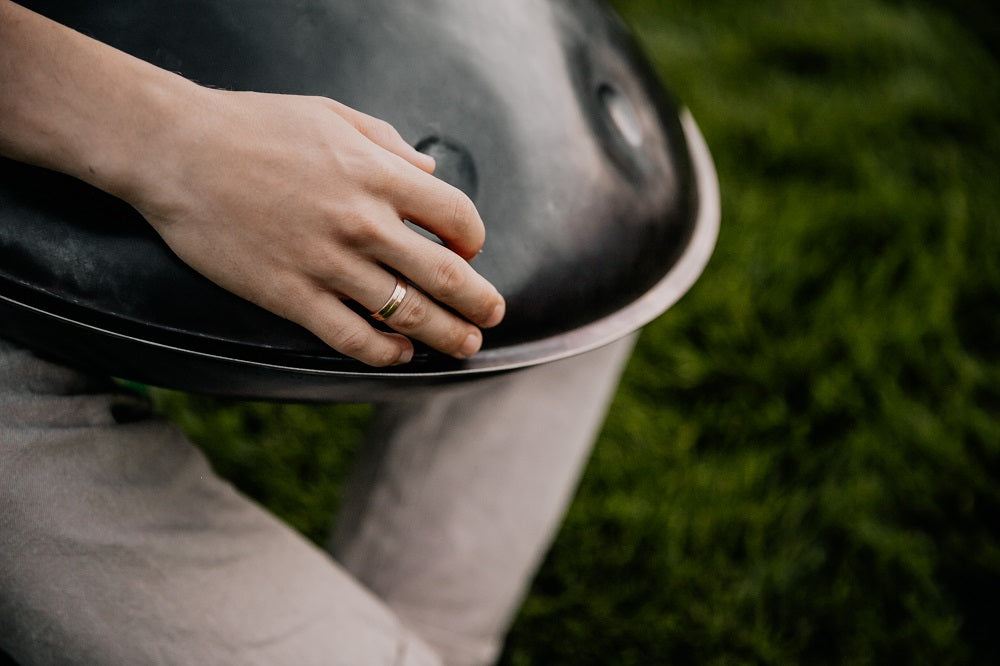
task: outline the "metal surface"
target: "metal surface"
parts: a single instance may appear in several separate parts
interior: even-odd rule
[[[486,333],[482,352],[462,362],[420,348],[410,365],[387,370],[371,368],[335,353],[307,332],[216,287],[177,260],[136,212],[125,204],[69,177],[5,160],[0,162],[0,333],[84,368],[176,388],[259,398],[365,400],[427,384],[550,361],[600,346],[639,328],[669,307],[693,284],[710,256],[718,229],[718,193],[712,162],[693,121],[663,91],[619,20],[599,2],[542,0],[395,2],[203,0],[112,1],[24,3],[115,46],[205,84],[226,88],[327,95],[394,124],[406,139],[437,158],[439,176],[464,190],[475,202],[487,226],[486,248],[473,265],[499,288],[509,302],[505,323]]]

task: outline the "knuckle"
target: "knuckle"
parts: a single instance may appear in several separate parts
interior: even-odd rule
[[[394,141],[399,139],[399,135],[395,128],[387,121],[364,114],[360,114],[357,121],[357,125],[358,130],[374,143],[384,147],[391,145]]]
[[[340,235],[346,245],[353,248],[368,248],[375,244],[382,239],[384,232],[381,225],[374,215],[357,211],[340,216],[341,225]]]
[[[479,251],[485,239],[485,229],[479,219],[478,211],[469,197],[459,190],[454,190],[450,204],[451,215],[449,220],[451,228],[460,231],[474,251]]]
[[[383,349],[374,350],[365,358],[360,359],[370,365],[377,367],[384,367],[394,365],[399,358],[400,352],[394,347],[387,347]]]
[[[450,195],[451,198],[449,203],[451,212],[450,221],[453,225],[458,226],[468,224],[468,218],[475,214],[475,207],[470,198],[460,190],[453,189]]]
[[[475,311],[471,314],[475,321],[480,322],[488,322],[493,315],[497,305],[496,301],[492,299],[482,299],[477,305]]]
[[[365,167],[365,178],[371,192],[383,197],[387,197],[395,192],[398,188],[399,178],[394,164],[388,159],[380,155],[372,155]]]
[[[326,110],[331,111],[342,117],[352,117],[353,110],[341,103],[329,97],[323,96],[316,96],[315,99],[324,106]]]
[[[456,326],[454,330],[452,331],[449,344],[449,353],[460,352],[470,332],[465,326]]]
[[[417,295],[413,295],[405,299],[398,312],[395,313],[392,320],[394,327],[404,330],[413,330],[422,327],[427,321],[430,315],[430,310],[428,302],[422,297]]]
[[[383,120],[377,119],[372,122],[372,130],[375,142],[381,145],[394,143],[400,139],[400,135],[394,126]]]
[[[399,356],[399,351],[394,349],[393,346],[384,344],[376,332],[365,324],[360,324],[356,327],[339,329],[330,345],[345,355],[372,366],[383,367],[394,364]]]
[[[334,334],[335,344],[333,346],[343,353],[355,358],[363,356],[368,344],[368,334],[359,328],[353,328],[348,330],[342,329],[338,331]]]
[[[338,111],[338,104],[332,99],[326,96],[320,95],[306,95],[302,97],[311,103],[323,108],[324,109],[330,111]]]
[[[451,254],[438,261],[432,279],[432,284],[435,296],[443,300],[449,300],[460,294],[466,286],[467,282],[465,274],[466,262],[457,255]]]

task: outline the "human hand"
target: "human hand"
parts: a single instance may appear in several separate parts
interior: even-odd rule
[[[142,213],[181,259],[221,286],[303,326],[342,353],[379,367],[409,361],[413,354],[410,337],[460,359],[476,353],[482,341],[480,328],[498,324],[504,313],[503,297],[468,264],[483,244],[484,227],[474,206],[464,194],[430,175],[434,162],[409,147],[390,126],[328,99],[207,89],[71,30],[9,1],[0,0],[0,68],[5,78],[0,90],[0,154],[73,175],[125,200]],[[394,291],[398,274],[413,283],[397,311],[386,321],[397,333],[380,332],[343,302],[349,298],[371,311],[379,310]],[[403,224],[406,218],[442,239],[444,246],[427,239]]]
[[[152,137],[156,159],[142,163],[133,186],[122,193],[146,218],[181,259],[219,285],[310,330],[334,349],[376,367],[404,363],[412,357],[411,337],[458,359],[473,355],[483,343],[480,328],[497,325],[504,315],[504,301],[495,288],[468,264],[482,246],[485,230],[473,203],[461,192],[432,176],[433,160],[410,147],[391,126],[326,98],[198,89],[177,126]],[[385,323],[398,333],[381,332],[343,303],[349,298],[370,311],[379,310],[393,291],[398,274],[411,283],[398,310]],[[441,237],[444,247],[406,227],[404,218]]]

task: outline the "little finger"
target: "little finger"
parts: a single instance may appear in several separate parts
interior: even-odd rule
[[[319,289],[317,296],[310,305],[290,317],[319,337],[324,342],[339,352],[373,366],[382,367],[408,363],[414,354],[412,344],[406,337],[377,330],[371,324],[352,310],[332,293]]]

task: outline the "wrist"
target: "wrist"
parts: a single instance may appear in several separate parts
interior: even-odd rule
[[[178,75],[141,61],[134,61],[127,76],[122,77],[129,89],[113,122],[94,133],[81,156],[86,171],[74,175],[134,205],[147,199],[170,180],[168,176],[176,169],[177,155],[192,143],[190,138],[193,116],[198,114],[198,99],[206,89]]]

